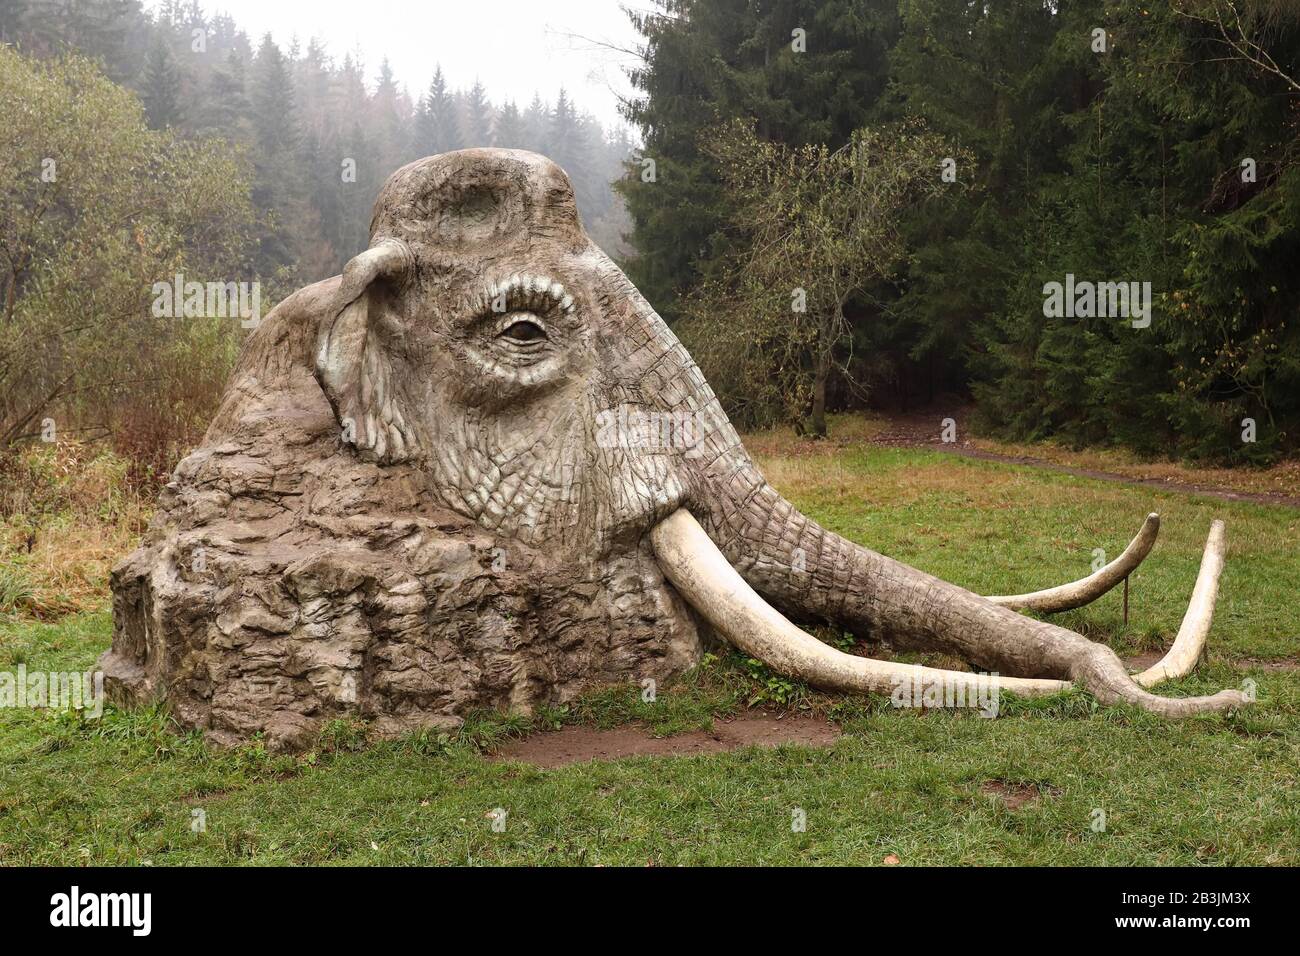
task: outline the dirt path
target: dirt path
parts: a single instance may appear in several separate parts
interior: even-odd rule
[[[547,768],[594,760],[613,760],[635,756],[712,754],[752,746],[773,747],[789,743],[811,746],[827,746],[839,738],[841,731],[833,724],[809,717],[784,717],[763,714],[741,716],[730,721],[716,717],[712,731],[695,731],[657,739],[643,726],[631,725],[602,730],[577,726],[531,736],[511,742],[493,755],[492,760],[517,761]]]
[[[1162,490],[1204,495],[1227,501],[1239,501],[1300,508],[1300,497],[1281,493],[1237,491],[1210,484],[1176,482],[1154,478],[1141,478],[1100,470],[1069,466],[1030,456],[1002,454],[979,448],[965,441],[943,443],[938,418],[934,416],[907,416],[891,419],[887,426],[870,440],[873,445],[888,447],[922,448],[968,458],[1027,466],[1078,477],[1158,488]],[[959,418],[957,434],[962,435],[965,431]]]

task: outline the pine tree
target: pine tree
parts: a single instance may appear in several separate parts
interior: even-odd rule
[[[455,148],[455,116],[453,100],[447,89],[441,66],[436,69],[427,91],[420,103],[416,124],[416,146],[421,155],[435,155]]]
[[[490,103],[488,103],[485,90],[481,82],[476,81],[470,91],[464,95],[461,107],[460,140],[463,148],[468,148],[488,146],[492,145],[491,132],[492,119]]]
[[[210,44],[208,49],[222,52],[228,55],[233,52],[244,53],[238,48],[242,40],[246,44],[246,38],[239,30],[237,24],[229,14],[223,13],[218,13],[212,19],[208,27]]]
[[[383,167],[396,169],[409,159],[410,153],[407,141],[407,128],[401,117],[401,95],[388,60],[384,58],[377,81],[376,88],[369,105],[370,125],[375,134],[378,160]]]
[[[309,41],[305,54],[295,63],[294,83],[298,106],[298,118],[304,136],[309,132],[320,139],[325,135],[326,128],[330,125],[329,115],[332,105],[331,101],[333,72],[328,56],[322,44],[314,38]]]
[[[550,117],[549,105],[543,101],[537,92],[533,98],[524,115],[525,141],[525,148],[535,152],[545,153],[547,146],[547,139]]]
[[[156,41],[147,56],[144,69],[142,98],[150,127],[156,129],[179,125],[181,118],[180,96],[181,76],[171,53],[162,41]]]
[[[263,39],[254,61],[251,94],[252,120],[258,146],[263,153],[280,159],[289,157],[298,140],[294,92],[285,57],[268,33]]]
[[[494,145],[500,147],[507,148],[526,149],[528,137],[523,117],[513,101],[507,101],[499,112],[495,130]]]
[[[579,122],[578,117],[568,97],[566,90],[562,86],[554,107],[550,112],[544,139],[544,151],[555,161],[563,166],[571,157],[571,150],[576,147],[579,134]]]
[[[252,124],[256,148],[254,157],[256,174],[255,203],[272,214],[273,220],[260,245],[259,262],[261,273],[270,275],[283,268],[291,267],[296,260],[294,224],[301,200],[298,161],[299,134],[296,121],[294,92],[286,59],[268,33],[261,42],[253,66],[250,94]]]
[[[201,126],[204,130],[213,132],[233,140],[241,141],[251,136],[251,127],[248,121],[249,103],[245,88],[244,63],[236,52],[232,50],[228,54],[223,64],[212,71],[209,78],[207,95],[204,99]]]

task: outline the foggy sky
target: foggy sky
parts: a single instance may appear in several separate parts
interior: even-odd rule
[[[349,52],[361,51],[370,88],[386,55],[398,80],[416,100],[427,87],[437,63],[441,65],[450,89],[467,89],[478,79],[493,102],[514,99],[522,111],[536,93],[553,102],[563,85],[581,110],[592,112],[607,127],[623,122],[617,112],[617,97],[632,95],[623,68],[635,61],[631,56],[602,48],[590,40],[607,42],[622,48],[633,48],[640,39],[617,0],[316,0],[200,0],[205,14],[228,13],[256,46],[267,30],[284,50],[296,34],[303,49],[312,35],[321,39],[336,62]],[[633,8],[645,8],[645,0],[630,0]]]

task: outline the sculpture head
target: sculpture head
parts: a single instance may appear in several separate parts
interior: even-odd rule
[[[391,176],[377,200],[369,248],[346,265],[333,318],[321,328],[315,372],[339,419],[342,433],[363,457],[382,464],[409,462],[428,474],[430,490],[443,504],[504,535],[599,550],[620,537],[639,535],[688,500],[706,447],[737,448],[739,443],[700,373],[665,324],[615,265],[588,239],[579,221],[573,190],[563,170],[546,158],[522,151],[481,149],[439,155],[410,164]]]

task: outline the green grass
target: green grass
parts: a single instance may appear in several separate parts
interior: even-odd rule
[[[788,747],[679,758],[646,757],[544,770],[482,758],[501,739],[565,723],[607,726],[642,720],[662,735],[707,726],[713,714],[738,713],[757,695],[772,705],[765,678],[734,657],[712,661],[646,705],[635,688],[616,689],[530,720],[485,714],[458,733],[368,743],[360,726],[337,721],[305,757],[273,756],[257,745],[226,752],[169,729],[164,712],[108,712],[98,721],[34,710],[0,710],[0,862],[84,864],[540,864],[879,864],[892,853],[904,864],[1300,864],[1300,674],[1244,663],[1300,654],[1300,513],[1091,481],[915,451],[847,449],[820,457],[763,461],[775,481],[804,509],[839,532],[976,590],[1007,592],[1042,587],[1088,573],[1094,546],[1117,555],[1150,509],[1162,512],[1161,543],[1133,579],[1131,621],[1123,626],[1118,592],[1061,620],[1125,651],[1168,645],[1186,605],[1211,517],[1227,519],[1230,550],[1208,664],[1164,693],[1198,693],[1257,679],[1261,701],[1248,713],[1169,723],[1126,708],[1101,708],[1080,692],[1038,701],[1006,701],[996,721],[965,713],[895,711],[882,698],[834,700],[793,686],[788,707],[831,712],[847,734],[829,749]],[[85,670],[109,641],[112,623],[103,612],[68,617],[52,625],[0,624],[0,669]],[[1043,797],[1013,812],[982,790],[989,781],[1038,786]],[[489,814],[498,806],[508,812],[505,832],[494,832]],[[805,833],[790,828],[795,808],[808,815]],[[191,830],[195,810],[205,813],[206,831]],[[1105,812],[1105,831],[1093,831],[1097,809]]]

